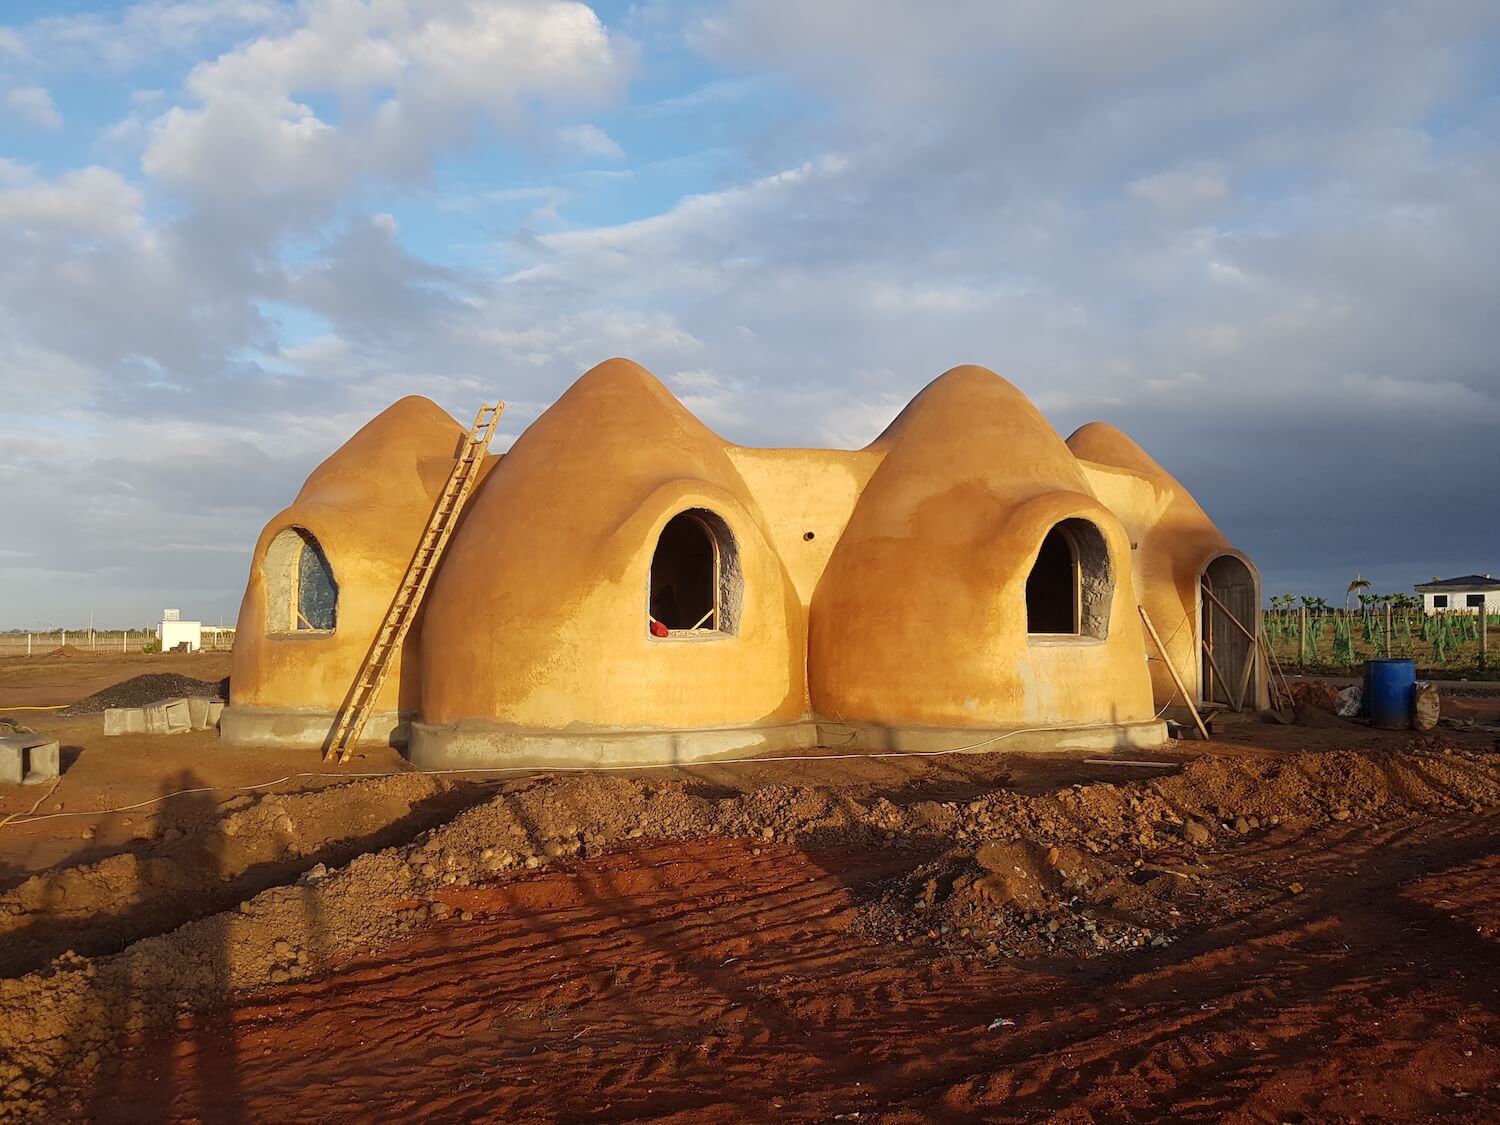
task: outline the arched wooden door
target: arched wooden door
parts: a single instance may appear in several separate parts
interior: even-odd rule
[[[1200,639],[1201,664],[1200,695],[1203,703],[1227,706],[1236,710],[1254,706],[1258,692],[1255,645],[1251,638],[1257,635],[1258,603],[1258,582],[1253,570],[1241,559],[1232,555],[1220,555],[1207,565],[1202,573]]]

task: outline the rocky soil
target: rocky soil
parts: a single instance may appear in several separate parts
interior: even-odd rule
[[[429,828],[410,812],[441,796],[442,783],[419,775],[366,781],[299,795],[244,797],[201,832],[162,842],[152,854],[114,856],[86,867],[43,873],[0,896],[7,979],[0,980],[0,1119],[55,1117],[71,1106],[68,1090],[113,1065],[121,1045],[172,1028],[262,989],[327,977],[354,960],[437,925],[464,925],[483,911],[474,892],[585,866],[608,853],[668,840],[734,838],[760,850],[849,851],[885,857],[846,921],[850,937],[986,963],[1046,954],[1086,960],[1162,949],[1223,917],[1302,892],[1283,869],[1262,877],[1252,865],[1225,872],[1214,858],[1325,825],[1382,823],[1409,816],[1491,812],[1500,807],[1500,756],[1427,739],[1412,752],[1344,751],[1277,757],[1202,758],[1172,776],[1126,784],[1092,783],[1029,796],[1002,787],[961,800],[907,800],[825,786],[772,785],[739,794],[687,779],[649,780],[619,775],[565,775],[505,783],[491,797]],[[321,806],[364,802],[371,832],[344,846],[319,830]]]

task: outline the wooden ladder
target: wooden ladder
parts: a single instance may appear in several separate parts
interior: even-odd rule
[[[505,403],[481,406],[399,587],[361,667],[324,751],[323,761],[347,761],[366,724],[388,674],[395,654],[399,652],[434,572],[444,552],[460,514],[481,473],[486,453]]]

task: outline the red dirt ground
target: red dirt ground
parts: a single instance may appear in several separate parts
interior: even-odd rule
[[[848,936],[858,886],[891,867],[889,855],[827,854],[717,840],[647,846],[525,881],[443,895],[478,918],[442,922],[325,980],[277,988],[138,1046],[80,1102],[95,1120],[128,1122],[160,1114],[175,1120],[812,1120],[949,1121],[962,1120],[1493,1121],[1500,1117],[1500,966],[1493,925],[1500,902],[1494,817],[1328,831],[1235,856],[1238,868],[1297,875],[1309,890],[1160,950],[1089,961],[986,966],[907,947],[871,945]],[[1434,904],[1457,894],[1489,919],[1488,932]]]
[[[155,796],[184,769],[201,774],[216,791],[150,811],[13,825],[1,831],[0,934],[18,932],[37,947],[26,969],[67,948],[32,902],[54,901],[97,922],[85,972],[65,954],[39,972],[0,979],[0,1003],[32,1004],[37,1027],[80,997],[78,978],[118,956],[139,967],[188,952],[205,980],[253,980],[142,1032],[96,1024],[111,1045],[53,1073],[42,1062],[69,1056],[42,1032],[13,1072],[0,1049],[0,1079],[20,1112],[55,1121],[974,1121],[1487,1122],[1500,1120],[1500,801],[1443,800],[1453,771],[1492,769],[1493,735],[1473,732],[1414,738],[1350,725],[1311,729],[1222,720],[1216,743],[1178,746],[1228,757],[1175,796],[1214,829],[1206,845],[1188,850],[1160,823],[1153,843],[1131,844],[1134,780],[1162,772],[1027,755],[653,771],[638,778],[688,778],[691,801],[746,809],[737,837],[705,831],[671,783],[620,779],[609,802],[569,806],[569,793],[610,794],[564,782],[447,785],[409,777],[248,800],[226,788],[270,775],[293,761],[223,753],[206,736],[101,740],[92,725],[70,720],[77,757],[52,802],[73,811]],[[937,848],[968,847],[1025,822],[1006,810],[1035,793],[1050,821],[1028,831],[1066,833],[1104,807],[1118,823],[1098,841],[1124,871],[1137,851],[1158,871],[1185,871],[1182,926],[1169,945],[1086,956],[962,956],[948,937],[871,940],[865,912]],[[1338,794],[1247,833],[1223,825],[1327,750],[1362,754],[1343,809]],[[19,677],[0,663],[0,704],[27,692],[77,698],[144,669],[214,677],[205,667],[121,666],[74,657]],[[560,835],[587,836],[589,809],[600,810],[600,843],[491,876],[480,873],[477,850],[517,816],[529,816],[530,853]],[[379,927],[349,955],[352,916],[317,914],[329,902],[401,917],[425,899],[451,905],[448,916]],[[426,851],[401,845],[384,866],[335,870],[325,896],[293,882],[309,865],[424,837],[437,824]],[[406,874],[411,897],[396,892],[392,865],[417,868],[425,857],[477,873],[470,886]],[[296,932],[311,960],[292,981],[269,938]],[[164,990],[147,976],[105,1004],[147,1012]],[[866,809],[851,820],[800,803],[830,791]],[[22,1072],[55,1075],[44,1108],[17,1086]],[[894,837],[859,828],[882,803],[896,811]],[[0,812],[30,807],[35,789],[0,790]],[[226,916],[236,944],[204,944]],[[254,912],[207,915],[256,894]],[[774,841],[753,838],[758,824],[775,825]]]

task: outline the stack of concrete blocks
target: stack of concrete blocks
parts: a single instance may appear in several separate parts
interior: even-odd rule
[[[222,700],[200,697],[179,697],[161,700],[138,708],[110,708],[104,712],[105,735],[117,735],[137,733],[156,734],[172,734],[194,729],[204,730],[216,727],[223,712],[224,704]]]
[[[55,739],[33,733],[0,734],[0,784],[36,784],[57,778],[60,772],[60,743]]]

